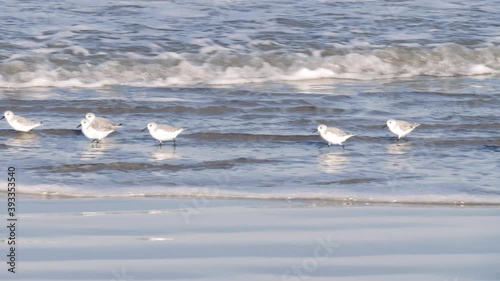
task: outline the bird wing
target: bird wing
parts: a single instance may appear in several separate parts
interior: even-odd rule
[[[101,117],[95,117],[94,121],[99,121],[101,123],[105,123],[110,126],[116,127],[121,126],[121,124],[115,123],[111,121],[108,119]]]
[[[32,121],[24,117],[17,115],[15,116],[15,121],[22,124],[26,126],[31,126],[35,125],[40,124],[40,122]]]
[[[326,133],[331,133],[337,135],[339,137],[348,136],[346,135],[351,135],[340,129],[332,127],[328,127],[330,128],[327,128]]]
[[[405,131],[416,128],[417,127],[421,124],[417,123],[414,123],[400,120],[399,119],[398,124],[401,130]]]
[[[173,126],[165,125],[157,125],[157,129],[163,130],[167,132],[175,132],[179,130],[184,130],[183,128],[171,127]]]
[[[101,120],[96,118],[91,122],[89,127],[91,127],[96,130],[101,131],[113,131],[117,128],[110,121],[105,119],[105,121]]]

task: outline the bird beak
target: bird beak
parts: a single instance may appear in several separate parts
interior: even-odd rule
[[[147,127],[143,129],[140,131],[145,131],[147,128]]]
[[[2,116],[0,119],[1,120],[5,118],[5,116]]]
[[[318,130],[316,129],[311,132],[314,133],[318,132]]]
[[[81,124],[79,124],[76,128],[82,127],[81,126]]]
[[[387,126],[387,124],[383,126],[382,129],[386,128]]]

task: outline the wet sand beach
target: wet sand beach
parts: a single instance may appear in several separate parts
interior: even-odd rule
[[[497,208],[485,207],[371,206],[356,205],[350,206],[334,205],[323,202],[295,202],[247,200],[170,199],[164,198],[104,198],[94,199],[24,199],[20,207],[18,249],[18,273],[13,275],[4,270],[0,271],[1,280],[246,280],[499,280],[498,261],[500,257],[499,228],[500,215]]]

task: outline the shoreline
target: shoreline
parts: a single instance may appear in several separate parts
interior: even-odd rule
[[[286,202],[287,204],[316,203],[324,205],[339,206],[382,206],[389,207],[418,206],[423,207],[427,206],[432,207],[500,207],[500,202],[496,202],[480,201],[476,202],[472,201],[465,201],[454,199],[450,199],[446,201],[426,201],[421,199],[411,200],[406,198],[397,200],[385,199],[364,199],[366,198],[359,199],[351,197],[321,197],[317,196],[311,197],[291,197],[277,196],[273,194],[256,196],[248,195],[230,195],[192,194],[188,195],[180,194],[139,194],[97,195],[58,194],[52,193],[41,194],[17,192],[17,194],[30,200],[48,200],[71,199],[136,199],[143,198],[173,200],[206,200],[251,201],[274,202]],[[5,191],[0,191],[0,195],[7,194]],[[417,198],[420,196],[411,196]],[[453,197],[451,196],[442,196],[445,197]]]

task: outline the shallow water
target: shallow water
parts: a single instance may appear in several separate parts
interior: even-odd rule
[[[13,132],[4,119],[0,125],[0,155],[3,167],[16,166],[21,192],[53,196],[192,196],[289,199],[321,198],[327,200],[456,204],[489,203],[500,204],[499,166],[500,138],[499,30],[494,26],[500,6],[494,0],[474,3],[406,1],[397,3],[312,1],[307,4],[284,1],[262,2],[221,1],[209,2],[113,2],[84,4],[68,1],[50,2],[10,5],[0,14],[7,23],[1,30],[0,99],[1,108],[45,123],[30,133]],[[93,145],[75,128],[89,111],[124,125],[99,145]],[[150,121],[188,128],[179,136],[175,149],[168,142],[160,150],[148,133],[139,131]],[[338,146],[327,147],[318,135],[310,133],[320,122],[357,134],[345,143],[345,150]],[[388,118],[397,118],[423,124],[399,143],[383,126]]]

